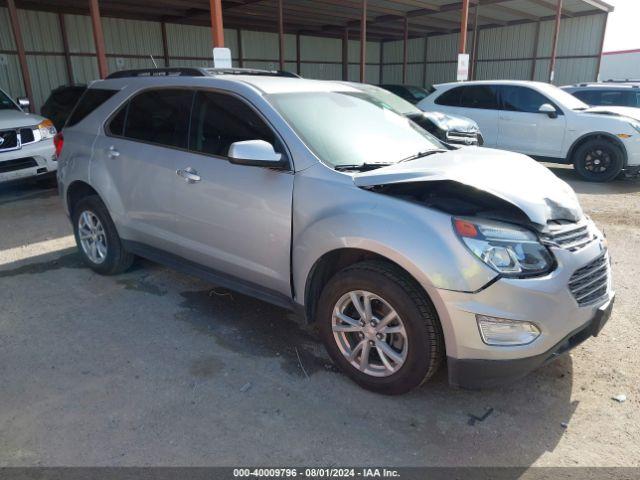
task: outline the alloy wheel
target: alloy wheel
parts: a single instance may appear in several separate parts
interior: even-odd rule
[[[85,210],[79,217],[78,222],[78,235],[82,249],[91,262],[96,264],[100,264],[104,262],[107,256],[107,243],[106,234],[103,226],[99,219],[93,212]]]
[[[353,367],[366,374],[376,377],[387,377],[397,372],[405,363],[408,350],[408,342],[406,330],[402,320],[394,308],[380,296],[367,291],[358,290],[346,293],[338,301],[334,307],[332,317],[332,329],[334,338],[341,352]]]

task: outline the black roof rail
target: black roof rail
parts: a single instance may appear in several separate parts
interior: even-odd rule
[[[208,75],[200,68],[176,67],[172,68],[152,68],[144,69],[124,70],[115,72],[108,75],[105,79],[111,79],[135,77],[152,77],[175,76],[196,76],[200,77]]]

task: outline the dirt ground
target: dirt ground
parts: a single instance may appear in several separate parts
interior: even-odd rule
[[[640,180],[621,180],[605,185],[583,183],[567,168],[553,168],[578,191],[583,206],[608,236],[618,297],[612,319],[600,335],[513,385],[481,392],[451,389],[444,370],[423,388],[401,397],[384,397],[360,389],[331,366],[313,330],[289,312],[143,261],[121,277],[101,277],[81,265],[56,191],[25,185],[0,188],[0,466],[241,465],[538,466],[640,466]],[[482,421],[469,422],[469,415],[482,416],[492,407],[493,411]],[[623,404],[611,399],[620,393],[628,397]]]

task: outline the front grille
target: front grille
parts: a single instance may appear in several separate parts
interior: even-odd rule
[[[32,128],[22,128],[21,130],[20,128],[21,144],[23,145],[34,142],[35,140],[34,133]]]
[[[37,161],[32,157],[28,157],[0,162],[0,173],[4,173],[14,171],[35,167],[37,166]]]
[[[570,224],[555,224],[551,226],[548,232],[541,235],[541,240],[546,244],[571,251],[577,251],[590,243],[593,239],[593,235],[590,233],[587,225],[583,223],[581,224],[572,223]]]
[[[608,288],[610,271],[609,258],[605,250],[604,253],[587,265],[577,270],[572,276],[569,281],[569,289],[580,307],[585,306],[596,302],[606,296]]]
[[[18,148],[18,136],[16,130],[7,130],[5,131],[0,131],[0,151],[14,149]]]

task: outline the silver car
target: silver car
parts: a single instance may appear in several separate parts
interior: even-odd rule
[[[51,180],[57,167],[53,138],[56,133],[56,129],[51,121],[40,116],[28,113],[22,109],[29,106],[28,99],[19,99],[19,102],[15,102],[4,92],[0,89],[0,183],[15,180],[29,178],[46,178],[48,173]]]
[[[522,154],[472,147],[448,149],[412,121],[344,84],[273,76],[252,72],[180,69],[121,73],[117,77],[93,83],[75,108],[73,124],[64,127],[59,165],[59,184],[83,260],[99,274],[116,274],[129,268],[136,254],[197,275],[224,286],[303,313],[309,321],[316,322],[330,356],[345,373],[363,387],[386,394],[401,394],[427,381],[446,361],[450,384],[467,387],[489,386],[519,378],[599,332],[610,315],[614,299],[606,242],[592,221],[584,215],[572,189],[542,166]]]

